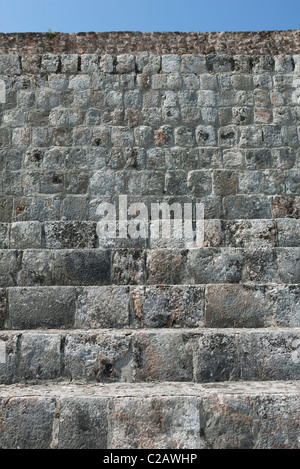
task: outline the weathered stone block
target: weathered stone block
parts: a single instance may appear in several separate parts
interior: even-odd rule
[[[265,288],[262,286],[238,285],[208,285],[206,288],[206,300],[205,323],[205,327],[212,327],[223,328],[238,327],[257,328],[269,325],[272,315],[272,310],[271,306],[266,300]]]
[[[40,287],[38,288],[13,288],[8,290],[8,302],[10,306],[9,315],[7,319],[7,323],[11,329],[61,328],[73,327],[75,319],[76,301],[75,289],[63,287]]]
[[[264,220],[232,220],[227,222],[226,223],[226,235],[227,245],[231,247],[251,248],[268,247],[276,247],[276,229],[275,222],[271,220],[270,221]]]
[[[10,249],[40,249],[42,246],[42,227],[40,222],[36,221],[30,222],[16,222],[11,224],[10,233]]]
[[[220,283],[238,283],[241,281],[244,262],[244,251],[227,248],[203,248],[190,250],[187,256],[187,263],[186,265],[187,277],[191,279],[191,283],[199,284]]]
[[[76,327],[93,329],[102,328],[120,328],[129,326],[129,288],[125,286],[109,286],[107,287],[87,287],[80,290],[78,297],[78,304],[76,316]]]
[[[95,248],[97,240],[96,233],[96,224],[92,222],[68,221],[70,222],[45,222],[44,227],[46,247],[48,249],[88,249]]]
[[[108,415],[109,422],[112,429],[111,436],[108,443],[110,448],[116,449],[129,448],[134,449],[138,448],[149,449],[158,447],[161,448],[183,448],[190,449],[199,447],[200,424],[198,403],[195,397],[178,397],[156,396],[137,400],[132,397],[124,397],[120,399],[114,399]],[[130,427],[127,422],[131,422]]]
[[[22,263],[18,273],[17,280],[17,285],[22,286],[47,286],[52,285],[53,277],[54,260],[52,252],[48,250],[26,250],[22,252]]]
[[[268,198],[257,195],[232,195],[224,197],[224,205],[226,218],[231,220],[236,219],[267,219],[272,218],[271,213],[271,204]]]
[[[133,343],[133,376],[135,382],[146,381],[191,381],[193,377],[193,365],[192,352],[193,338],[184,335],[182,332],[171,331],[163,332],[148,332],[135,332],[132,337]]]
[[[0,287],[6,287],[15,285],[17,281],[17,273],[20,267],[21,257],[21,252],[14,250],[0,250]]]
[[[103,449],[107,448],[107,436],[108,432],[107,413],[109,399],[102,398],[100,402],[98,398],[85,397],[78,397],[71,399],[67,397],[60,399],[60,417],[57,448],[60,449]],[[70,432],[71,427],[72,431]]]
[[[112,275],[113,283],[117,285],[128,285],[145,284],[145,260],[146,256],[144,250],[130,249],[118,249],[113,252],[112,263]]]
[[[8,403],[6,399],[1,399],[0,406],[4,429],[9,427],[11,431],[0,431],[0,444],[1,448],[6,449],[20,448],[21,449],[50,449],[52,440],[53,424],[55,416],[55,411],[56,403],[54,398],[23,397],[10,399]]]
[[[198,327],[203,325],[204,313],[204,287],[198,286],[154,286],[144,287],[142,286],[131,289],[131,296],[133,320],[133,325],[137,327],[147,327],[151,328],[158,327]]]
[[[65,364],[64,375],[74,380],[79,380],[105,382],[126,381],[131,375],[131,371],[129,363],[130,359],[130,337],[123,333],[82,333],[78,333],[66,334],[64,353]]]
[[[300,224],[299,220],[295,219],[283,219],[277,220],[276,227],[277,225],[278,239],[278,243],[279,247],[300,247],[300,241],[299,237],[300,229]]]
[[[59,334],[54,334],[28,332],[23,334],[20,339],[19,350],[19,357],[18,366],[15,373],[16,374],[15,381],[30,381],[51,380],[58,379],[61,375],[61,359],[60,355],[61,347],[61,338]]]
[[[13,203],[13,198],[11,197],[0,197],[0,222],[3,223],[9,223],[12,221]]]
[[[107,285],[111,283],[111,267],[110,260],[111,254],[109,250],[63,250],[59,251],[54,255],[53,272],[54,281],[56,285],[69,286],[80,286]]]

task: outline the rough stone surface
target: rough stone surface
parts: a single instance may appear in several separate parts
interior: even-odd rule
[[[218,33],[150,33],[124,32],[67,34],[59,33],[0,34],[0,448],[100,449],[145,448],[299,448],[300,278],[300,179],[299,122],[300,110],[300,30],[290,31]],[[170,225],[170,236],[156,237],[155,227],[163,232]]]

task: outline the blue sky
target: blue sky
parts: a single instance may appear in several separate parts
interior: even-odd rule
[[[1,4],[0,25],[0,32],[46,32],[50,28],[54,31],[61,32],[98,31],[141,31],[146,32],[161,31],[244,31],[292,29],[300,29],[300,0],[0,0]]]

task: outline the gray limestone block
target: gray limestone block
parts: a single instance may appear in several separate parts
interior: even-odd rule
[[[17,279],[17,286],[48,286],[52,285],[53,280],[54,260],[53,252],[46,250],[31,250],[27,249],[29,250],[22,251],[22,260],[21,267],[18,272]]]
[[[24,398],[1,399],[0,404],[0,411],[2,416],[3,428],[5,429],[9,428],[9,431],[0,430],[0,447],[3,449],[11,449],[15,448],[24,449],[50,449],[52,440],[53,426],[55,415],[56,402],[54,398],[34,397]]]
[[[176,128],[174,134],[175,145],[177,146],[186,147],[193,147],[195,144],[194,130],[190,127],[182,126]]]
[[[268,287],[266,291],[266,295],[268,303],[272,306],[273,315],[274,319],[273,320],[276,325],[280,327],[299,327],[300,323],[300,289],[299,285],[274,285]]]
[[[213,184],[214,194],[218,195],[223,196],[233,195],[237,193],[238,187],[238,174],[236,171],[228,170],[213,170]]]
[[[64,199],[62,203],[62,216],[64,220],[75,221],[73,220],[81,221],[86,219],[87,201],[87,196],[71,195],[67,195]],[[54,220],[59,220],[60,217],[55,218],[51,218]]]
[[[237,381],[241,379],[241,370],[238,343],[238,333],[231,330],[226,332],[218,331],[208,331],[200,332],[197,341],[195,370],[196,382],[208,382]]]
[[[113,73],[114,69],[114,57],[110,55],[106,54],[105,54],[101,56],[100,61],[100,68],[101,72],[106,73]]]
[[[283,283],[292,284],[296,284],[300,283],[300,248],[294,247],[288,248],[278,248],[276,251],[277,258],[277,262],[276,281]]]
[[[193,336],[174,331],[161,332],[134,332],[132,336],[133,378],[135,382],[156,381],[191,381],[193,378],[193,345],[194,341]]]
[[[21,260],[21,255],[20,251],[12,250],[0,250],[0,287],[5,287],[12,286],[16,285],[17,279],[17,273],[20,268]]]
[[[272,305],[266,298],[266,290],[264,286],[240,285],[208,285],[206,289],[205,327],[211,327],[224,328],[239,327],[256,328],[268,326],[272,321]]]
[[[19,56],[20,55],[13,55],[3,54],[2,56],[1,54],[0,65],[0,75],[7,75],[11,76],[16,75],[20,75],[22,71],[21,68],[21,60]]]
[[[75,319],[76,301],[76,296],[75,289],[71,287],[41,287],[37,288],[12,288],[8,290],[8,304],[10,305],[7,323],[11,329],[62,328],[73,327]]]
[[[296,219],[277,219],[276,223],[278,235],[278,243],[279,247],[300,247],[300,239],[299,235],[300,231],[300,221]]]
[[[107,285],[111,283],[111,254],[109,250],[86,250],[62,250],[58,251],[54,254],[53,271],[54,284],[64,286],[82,286]]]
[[[161,56],[159,55],[154,54],[150,54],[146,52],[143,52],[136,55],[136,62],[137,70],[139,73],[150,74],[158,73],[160,71],[161,67]]]
[[[59,423],[59,429],[57,437],[57,449],[103,449],[107,448],[107,441],[108,429],[107,418],[109,398],[100,400],[92,397],[76,397],[72,399],[68,397],[64,397],[60,399]]]
[[[181,170],[169,170],[166,174],[166,180],[165,178],[166,188],[166,194],[171,195],[185,195],[188,193],[187,180],[188,175],[187,171]]]
[[[136,67],[135,60],[135,56],[131,54],[121,54],[116,57],[116,72],[122,74],[126,73],[135,72],[135,65]]]
[[[299,446],[298,439],[298,427],[297,423],[299,412],[299,401],[296,396],[290,395],[292,396],[265,396],[257,397],[255,404],[256,415],[260,416],[258,427],[260,428],[255,445],[256,448],[268,448],[272,449],[289,447],[290,448],[296,448]]]
[[[188,172],[187,183],[187,187],[191,194],[195,197],[201,197],[210,195],[212,192],[212,172],[205,170],[196,170]]]
[[[9,246],[9,237],[10,225],[7,223],[1,223],[0,221],[0,249],[7,249]]]
[[[95,195],[99,194],[104,195],[114,195],[115,173],[111,170],[104,170],[102,171],[95,171],[90,180],[90,189],[91,193]]]
[[[148,396],[143,399],[136,399],[132,397],[123,397],[113,399],[112,404],[109,409],[108,419],[111,430],[108,442],[108,448],[123,450],[124,447],[132,449],[143,448],[143,449],[164,448],[178,448],[191,449],[200,447],[200,425],[199,408],[197,398],[189,396],[181,397],[171,397],[167,396],[151,397]],[[153,456],[153,463],[158,456]]]
[[[231,220],[226,222],[226,245],[232,247],[249,248],[272,247],[276,247],[276,226],[274,221],[270,220]]]
[[[273,163],[272,153],[270,149],[266,148],[265,148],[257,150],[258,149],[246,149],[244,153],[245,157],[246,169],[264,169],[271,168]]]
[[[13,205],[13,198],[11,197],[0,197],[0,222],[3,223],[9,223],[12,221]]]
[[[177,285],[187,283],[194,283],[193,281],[187,282],[185,278],[189,278],[187,273],[186,264],[188,252],[187,250],[173,249],[157,249],[148,251],[147,252],[146,264],[147,280],[147,285],[164,284],[172,284]]]
[[[277,253],[276,249],[268,248],[248,248],[243,250],[244,254],[244,260],[243,281],[246,283],[271,283],[275,281],[276,273],[278,268],[277,263]]]
[[[205,56],[201,56],[189,54],[185,54],[182,56],[181,63],[181,70],[183,74],[196,74],[198,75],[206,72],[206,58]]]
[[[16,371],[15,382],[25,381],[55,380],[61,377],[61,338],[60,334],[54,334],[43,332],[26,332],[21,335],[19,347],[19,359]]]
[[[41,65],[41,70],[44,71],[48,73],[57,73],[59,69],[60,63],[60,58],[58,55],[50,54],[45,54],[42,56]]]
[[[37,73],[37,75],[40,71],[41,60],[41,56],[40,55],[32,54],[34,55],[23,56],[21,57],[22,69],[23,74],[30,74]]]
[[[136,249],[117,249],[113,251],[112,258],[112,282],[117,285],[131,285],[144,284],[146,276],[145,270],[146,254],[144,250]]]
[[[32,196],[20,198],[16,199],[14,209],[16,221],[38,221],[42,222],[48,220],[56,220],[60,219],[61,198],[50,194],[47,196]]]
[[[199,125],[198,127],[197,125],[195,132],[196,140],[199,146],[204,146],[202,147],[209,146],[216,146],[216,141],[215,130],[213,126],[205,125]]]
[[[291,169],[293,170],[287,170],[284,172],[285,176],[285,181],[286,193],[288,194],[292,194],[299,195],[300,193],[300,170],[296,169]],[[279,191],[276,193],[279,194]]]
[[[268,219],[272,218],[271,213],[271,201],[266,196],[256,195],[246,195],[241,194],[237,195],[224,196],[224,203],[225,215],[228,220],[243,219]]]
[[[243,334],[240,339],[241,340],[239,353],[241,370],[241,380],[263,381],[286,380],[297,379],[299,371],[299,343],[300,338],[299,331],[257,331],[253,330],[248,334]]]
[[[61,57],[61,69],[62,73],[69,74],[74,74],[78,72],[78,62],[79,56],[76,54],[63,54]]]
[[[106,286],[102,287],[85,287],[80,290],[78,296],[78,303],[76,315],[76,328],[82,328],[94,329],[101,328],[123,328],[129,326],[129,288],[125,286]]]
[[[255,405],[257,397],[245,395],[225,396],[216,393],[209,396],[204,396],[201,400],[201,414],[202,420],[201,425],[201,429],[203,429],[205,444],[207,448],[221,449],[249,449],[255,446],[256,437],[255,430],[256,419]]]
[[[230,72],[234,70],[234,60],[232,56],[219,54],[217,55],[208,55],[207,58],[207,68],[209,71],[216,72]]]
[[[69,89],[77,91],[88,90],[91,88],[91,77],[87,74],[82,74],[78,75],[70,76],[69,81]]]
[[[225,226],[222,220],[218,220],[211,219],[213,220],[204,220],[204,236],[203,247],[226,247],[226,239]]]
[[[64,375],[74,380],[78,380],[102,382],[113,382],[130,380],[131,373],[130,364],[131,355],[130,348],[130,337],[124,333],[108,332],[103,333],[83,332],[79,333],[75,332],[66,335],[64,345]]]
[[[179,55],[173,54],[169,54],[165,55],[162,55],[162,72],[165,73],[170,73],[179,72],[181,63],[181,58]]]
[[[133,147],[134,145],[134,135],[133,130],[129,129],[125,127],[113,127],[111,137],[112,145],[118,147],[123,147],[121,146],[129,147]]]
[[[50,111],[52,109],[58,106],[59,106],[59,91],[49,88],[41,88],[36,94],[36,105],[37,109]],[[41,131],[40,133],[38,128],[35,128],[33,134],[34,137],[37,141],[40,136],[40,139],[42,134]],[[47,130],[47,128],[44,129]]]
[[[222,126],[218,131],[218,141],[220,146],[223,147],[234,147],[237,145],[238,141],[238,130],[235,126],[229,125],[225,126]]]
[[[282,196],[274,196],[271,201],[272,214],[273,218],[293,218],[298,219],[300,216],[300,197],[292,195]]]
[[[81,72],[91,74],[95,72],[99,71],[99,66],[100,56],[96,54],[83,54],[80,56],[81,60]]]
[[[131,289],[130,296],[131,296],[132,324],[135,327],[157,328],[166,327],[198,327],[204,325],[204,305],[205,299],[204,295],[205,291],[204,287],[200,286],[182,286],[157,285],[153,286],[139,286]]]
[[[95,248],[97,243],[96,224],[92,222],[78,221],[62,221],[58,222],[45,222],[43,226],[45,234],[45,244],[47,249],[88,249]]]
[[[10,249],[40,249],[42,246],[42,227],[40,222],[36,221],[29,221],[27,222],[16,222],[11,224],[10,233]]]

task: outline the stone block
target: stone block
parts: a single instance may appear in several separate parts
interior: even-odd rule
[[[40,249],[42,246],[42,227],[40,222],[36,221],[29,221],[27,222],[16,222],[11,224],[10,235],[10,249]]]
[[[78,304],[76,316],[76,328],[82,328],[94,329],[105,328],[124,328],[129,326],[129,288],[125,286],[109,286],[105,287],[86,287],[80,290],[78,297]]]
[[[171,286],[165,285],[163,286],[140,286],[131,289],[132,320],[135,327],[159,328],[166,327],[198,327],[203,325],[204,315],[204,287],[198,286]]]
[[[11,288],[8,292],[8,302],[10,306],[9,315],[7,319],[7,323],[11,329],[33,329],[42,328],[46,329],[57,328],[72,328],[75,320],[76,300],[75,289],[70,287],[41,287],[37,288]]]
[[[135,382],[156,381],[191,381],[193,378],[193,353],[192,349],[193,345],[193,338],[189,336],[185,336],[182,332],[171,331],[161,332],[134,332],[132,337],[133,377]]]
[[[65,339],[64,358],[65,365],[64,374],[73,380],[82,380],[88,382],[94,381],[99,382],[107,382],[125,381],[129,379],[132,373],[129,365],[130,357],[130,338],[124,333],[109,332],[101,333],[84,332],[78,333],[74,332],[66,335]]]

